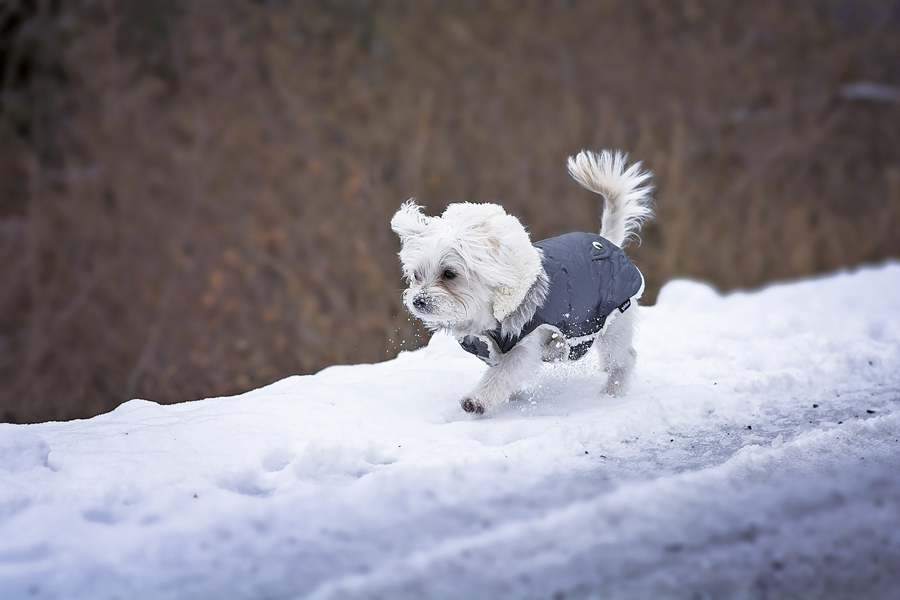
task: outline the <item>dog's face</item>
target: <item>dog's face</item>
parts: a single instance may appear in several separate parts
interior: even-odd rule
[[[411,313],[429,325],[436,327],[448,327],[473,319],[481,310],[489,293],[485,287],[469,269],[457,250],[453,239],[441,236],[412,240],[405,246],[403,254],[403,267],[408,286],[403,295],[405,305]]]
[[[422,208],[410,200],[404,204],[392,218],[391,226],[401,239],[400,257],[408,288],[403,294],[404,304],[411,313],[433,329],[449,329],[457,333],[471,333],[490,330],[516,307],[521,298],[517,291],[521,286],[529,287],[534,278],[534,262],[540,260],[521,224],[497,205],[461,203],[450,205],[441,217],[430,217],[422,214]]]

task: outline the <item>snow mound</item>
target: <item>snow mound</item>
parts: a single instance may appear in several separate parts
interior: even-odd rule
[[[40,436],[27,429],[17,427],[7,424],[0,424],[0,470],[16,473],[32,469],[36,467],[47,467],[50,448],[46,441]]]
[[[590,357],[576,364],[546,365],[518,397],[486,418],[463,413],[457,400],[475,384],[484,367],[446,335],[435,335],[427,347],[379,364],[331,367],[313,376],[291,377],[245,394],[166,406],[135,399],[90,420],[22,426],[0,425],[0,598],[697,598],[894,598],[900,582],[900,264],[891,264],[723,296],[701,282],[675,281],[664,286],[656,306],[644,308],[637,348],[640,359],[633,388],[625,399],[599,395],[605,376]]]

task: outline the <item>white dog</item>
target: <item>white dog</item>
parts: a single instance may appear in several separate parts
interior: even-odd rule
[[[608,376],[605,393],[622,395],[637,357],[632,345],[637,300],[645,288],[643,277],[621,249],[651,215],[649,173],[641,170],[640,162],[628,167],[621,152],[582,152],[567,161],[569,173],[580,185],[604,197],[601,234],[571,233],[532,244],[524,226],[496,204],[457,203],[449,205],[441,217],[427,217],[413,199],[404,203],[391,220],[392,230],[399,235],[402,247],[399,255],[409,287],[404,293],[405,307],[431,329],[448,329],[466,350],[478,356],[490,366],[474,390],[460,401],[466,412],[485,413],[505,401],[542,361],[578,359],[595,345]]]

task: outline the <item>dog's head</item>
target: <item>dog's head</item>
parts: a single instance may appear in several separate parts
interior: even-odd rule
[[[427,217],[413,200],[405,202],[391,220],[391,227],[400,237],[401,244],[400,259],[409,288],[404,292],[404,302],[409,311],[430,327],[450,329],[456,333],[474,333],[492,329],[515,313],[542,272],[540,253],[531,243],[527,232],[520,222],[496,204],[457,203],[449,205],[440,217]]]

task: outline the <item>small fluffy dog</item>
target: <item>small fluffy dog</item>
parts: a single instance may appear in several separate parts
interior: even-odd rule
[[[581,186],[604,197],[600,234],[571,233],[533,243],[522,224],[497,204],[458,203],[449,205],[440,217],[425,216],[413,198],[404,203],[390,221],[401,242],[400,261],[409,286],[402,296],[409,311],[432,329],[450,330],[464,349],[480,357],[490,367],[472,392],[460,400],[465,411],[483,413],[504,402],[542,361],[574,360],[582,357],[594,345],[609,376],[604,392],[614,395],[622,395],[637,357],[632,343],[637,301],[644,289],[644,278],[621,249],[651,216],[649,172],[642,171],[639,161],[628,168],[626,155],[608,150],[598,153],[584,151],[568,159],[568,172]]]

